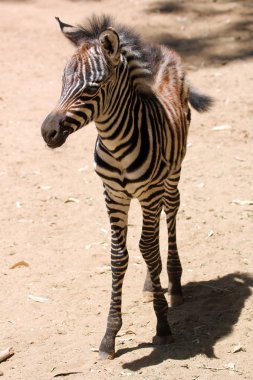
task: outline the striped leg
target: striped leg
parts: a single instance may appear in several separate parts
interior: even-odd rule
[[[147,265],[152,285],[153,295],[153,304],[157,319],[156,335],[153,339],[153,344],[164,344],[169,343],[173,340],[167,318],[168,310],[168,305],[161,286],[160,279],[160,275],[162,267],[161,259],[159,249],[159,222],[162,205],[161,199],[148,203],[141,202],[143,213],[143,223],[142,234],[140,242],[140,250]]]
[[[111,301],[107,323],[106,333],[101,342],[99,350],[99,355],[101,359],[113,359],[115,352],[115,338],[122,325],[121,308],[122,288],[124,276],[128,265],[128,254],[126,246],[127,226],[127,219],[130,202],[130,199],[113,197],[105,191],[105,198],[111,226],[111,259],[112,281],[112,286]]]
[[[166,215],[167,224],[168,232],[168,249],[167,268],[169,285],[168,287],[168,291],[170,295],[170,302],[171,306],[176,306],[183,303],[183,299],[181,286],[181,282],[182,268],[179,257],[177,248],[176,235],[176,217],[177,213],[180,203],[180,196],[178,188],[177,188],[180,177],[180,170],[171,175],[165,182],[164,208]]]

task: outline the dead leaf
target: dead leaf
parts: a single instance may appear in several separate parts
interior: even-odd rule
[[[89,166],[85,165],[87,166],[82,167],[78,169],[78,172],[83,172],[88,170]]]
[[[240,205],[244,206],[242,205],[253,205],[253,200],[233,200],[232,203]]]
[[[79,199],[72,197],[68,197],[70,198],[66,198],[68,199],[63,202],[66,203],[72,203],[70,202],[75,203],[79,203],[80,202]]]
[[[42,185],[38,187],[43,190],[47,190],[46,191],[51,189],[51,186],[43,185],[45,186]]]
[[[231,126],[226,124],[222,125],[218,125],[213,127],[212,130],[217,131],[227,130],[231,129]]]
[[[21,202],[20,201],[16,201],[16,208],[20,209],[22,206]]]
[[[14,269],[18,267],[23,267],[21,266],[29,267],[29,264],[27,262],[23,261],[20,261],[12,265],[9,269]]]
[[[97,348],[92,347],[91,350],[93,352],[99,352],[99,349]]]
[[[240,343],[236,345],[233,347],[232,353],[236,353],[241,351],[245,351],[244,350]]]
[[[241,158],[237,156],[233,157],[236,158],[234,159],[241,162],[245,162],[246,160]]]
[[[37,296],[32,295],[28,295],[28,299],[30,299],[36,302],[45,303],[52,301],[49,298]]]

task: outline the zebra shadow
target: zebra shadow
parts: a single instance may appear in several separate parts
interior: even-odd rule
[[[156,365],[166,360],[171,359],[177,360],[188,359],[200,354],[204,354],[210,358],[216,358],[214,351],[215,343],[220,339],[230,334],[238,320],[241,312],[247,299],[252,293],[250,287],[253,287],[253,276],[246,273],[232,273],[213,280],[206,281],[202,281],[195,283],[191,282],[184,286],[185,303],[181,306],[169,310],[169,319],[175,342],[166,346],[154,346],[148,343],[142,343],[135,347],[120,349],[117,352],[117,357],[130,352],[148,347],[154,347],[153,351],[148,355],[124,364],[122,368],[137,371],[144,367]]]

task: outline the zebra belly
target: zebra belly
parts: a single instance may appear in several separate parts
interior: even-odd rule
[[[103,166],[99,165],[95,162],[94,165],[96,172],[102,180],[105,188],[111,193],[117,195],[124,196],[130,198],[134,198],[141,199],[143,194],[148,192],[150,188],[158,187],[162,188],[164,185],[164,181],[168,178],[169,174],[169,167],[167,166],[161,161],[158,165],[154,166],[156,170],[151,171],[151,175],[144,175],[140,177],[138,175],[138,171],[136,171],[136,175],[133,179],[133,173],[131,173],[131,178],[129,178],[127,171],[118,169],[117,167],[117,171],[105,167],[106,165]]]

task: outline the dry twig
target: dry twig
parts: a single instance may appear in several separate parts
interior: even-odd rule
[[[0,351],[0,362],[3,362],[4,361],[13,355],[14,355],[14,348],[12,347],[10,347],[2,351]]]
[[[72,372],[65,372],[59,373],[52,377],[55,377],[53,378],[60,377],[64,377],[77,374],[81,374],[84,372],[79,372],[76,371]]]
[[[227,370],[239,373],[240,374],[241,374],[243,373],[239,371],[234,368],[230,367],[212,367],[205,365],[197,365],[198,368],[204,369],[208,369],[212,371],[218,371]]]

